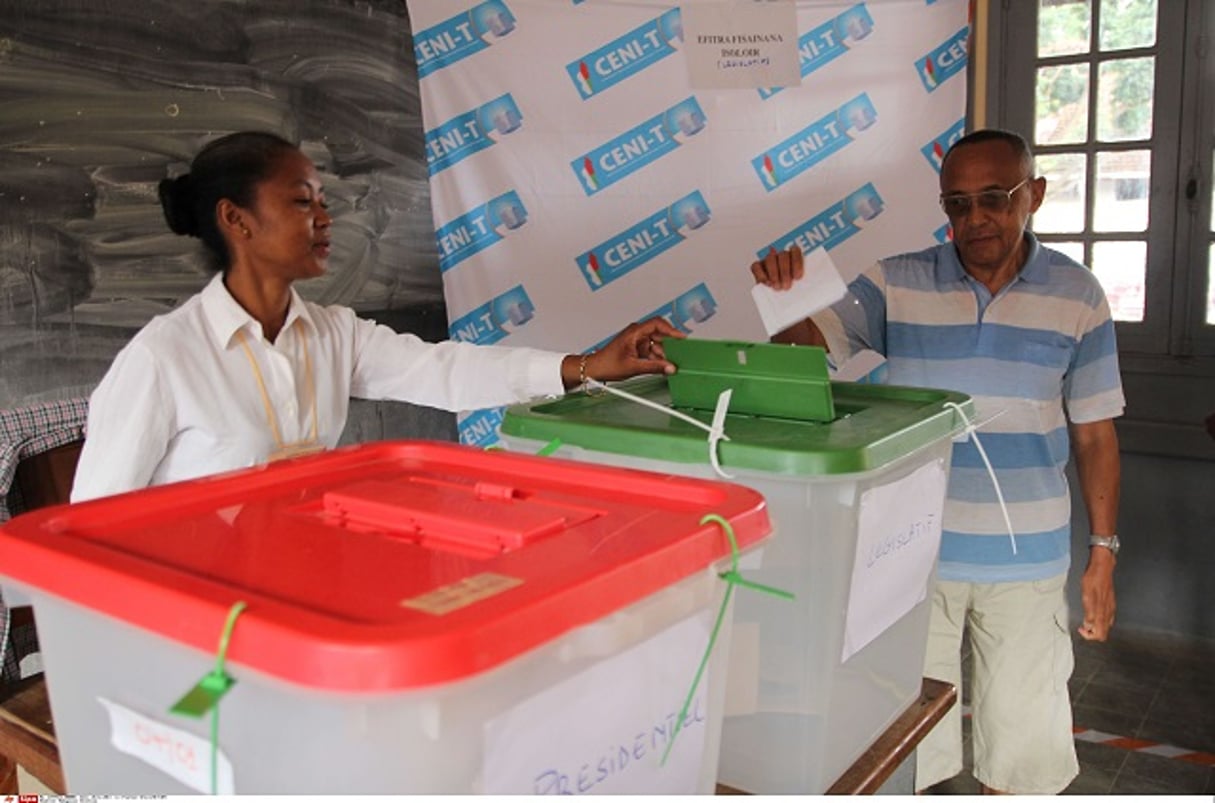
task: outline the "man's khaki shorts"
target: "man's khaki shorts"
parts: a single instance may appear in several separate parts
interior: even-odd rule
[[[973,658],[973,677],[969,679],[975,778],[990,789],[1016,794],[1057,794],[1078,775],[1068,684],[1074,664],[1063,575],[1042,581],[985,584],[939,581],[934,594],[924,675],[961,686],[961,642],[964,624],[968,629]],[[962,772],[962,714],[960,700],[918,746],[915,788],[919,791]]]

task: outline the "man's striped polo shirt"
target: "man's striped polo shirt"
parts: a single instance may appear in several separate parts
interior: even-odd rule
[[[837,361],[869,348],[886,356],[890,384],[952,389],[972,396],[981,423],[980,440],[995,470],[1016,536],[1015,553],[991,480],[972,439],[954,445],[944,519],[939,575],[940,579],[986,583],[1044,579],[1065,572],[1069,564],[1070,497],[1064,471],[1069,455],[1068,421],[1086,423],[1117,417],[1124,407],[1113,324],[1103,289],[1091,271],[1064,255],[1043,246],[1028,232],[1029,258],[1019,275],[994,296],[964,271],[953,243],[882,260],[854,280],[845,299],[814,317]]]

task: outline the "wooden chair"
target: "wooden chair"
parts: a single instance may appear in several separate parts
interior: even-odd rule
[[[16,469],[14,483],[19,488],[27,510],[68,502],[76,468],[84,441],[76,441],[21,460]]]
[[[44,675],[39,674],[0,689],[0,794],[16,794],[17,790],[16,768],[18,764],[55,793],[65,794],[65,785],[57,748]],[[83,442],[78,441],[26,458],[17,466],[14,481],[27,510],[67,502]],[[33,623],[32,608],[24,606],[10,609],[11,628]]]

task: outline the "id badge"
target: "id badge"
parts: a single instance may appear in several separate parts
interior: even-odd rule
[[[294,458],[317,453],[324,451],[325,447],[321,444],[312,440],[305,440],[283,446],[270,453],[266,462],[275,462],[281,460]]]

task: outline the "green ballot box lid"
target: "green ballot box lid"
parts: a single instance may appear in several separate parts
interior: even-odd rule
[[[717,457],[723,469],[737,468],[796,475],[833,475],[874,470],[930,444],[962,432],[966,424],[952,404],[959,405],[971,421],[975,414],[969,395],[938,389],[826,381],[826,362],[820,349],[768,344],[736,344],[703,348],[694,341],[668,341],[663,345],[680,370],[672,377],[641,377],[612,386],[659,406],[674,409],[710,426],[720,390],[733,389]],[[680,463],[709,463],[708,432],[690,423],[613,393],[592,391],[512,406],[505,412],[500,431],[506,440],[519,439],[545,444],[555,441],[581,449]],[[729,362],[732,347],[734,366],[713,373],[704,367]],[[782,377],[778,368],[788,368],[793,375]]]

